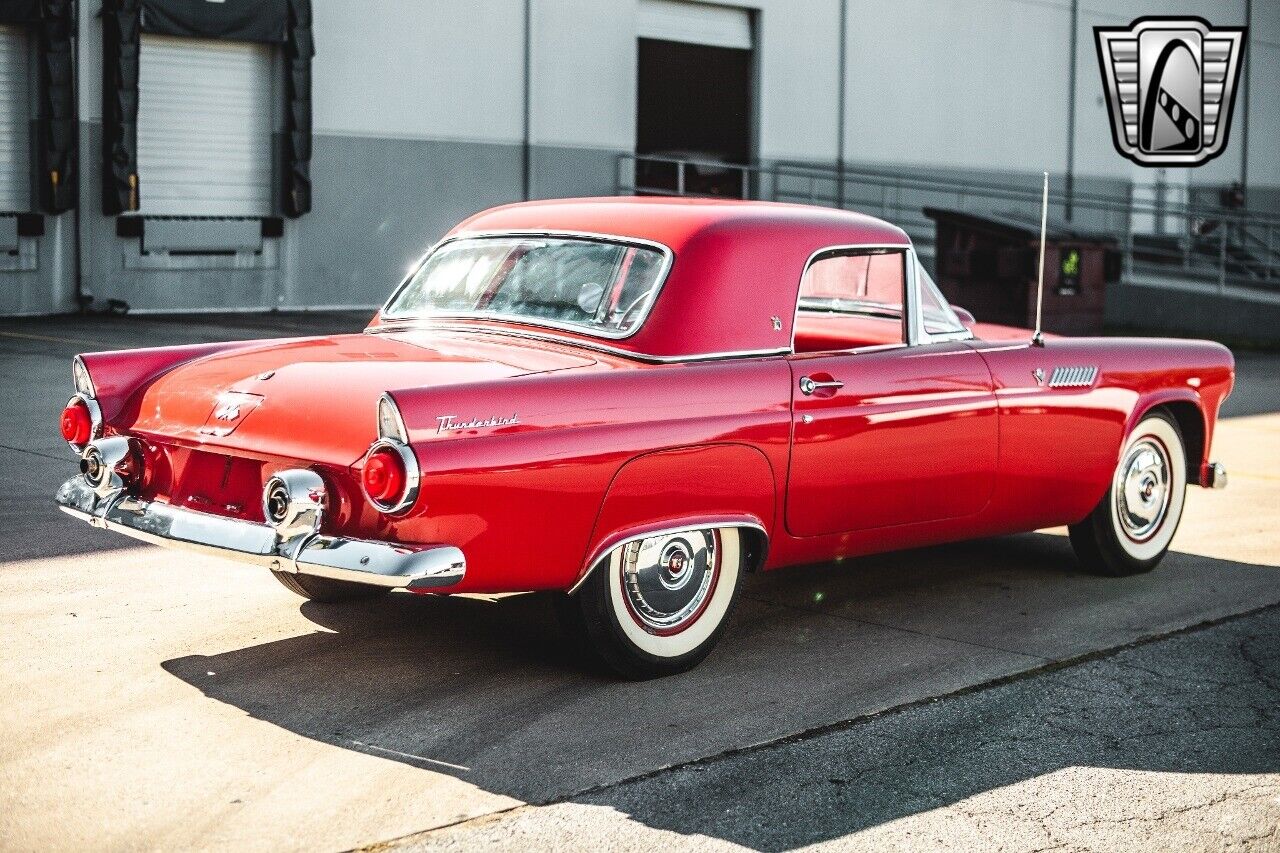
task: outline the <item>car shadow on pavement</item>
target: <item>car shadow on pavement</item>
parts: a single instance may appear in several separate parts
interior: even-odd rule
[[[1126,696],[1123,682],[1110,696],[1065,691],[1036,705],[1011,704],[1002,718],[974,717],[966,727],[951,723],[943,741],[954,746],[916,757],[912,740],[880,739],[819,773],[821,783],[786,809],[836,808],[820,829],[777,838],[770,820],[712,822],[677,809],[627,802],[625,779],[988,683],[1194,623],[1280,601],[1280,569],[1172,553],[1155,574],[1106,580],[1080,573],[1063,536],[1028,534],[779,572],[749,579],[731,630],[711,657],[691,673],[645,683],[622,683],[590,669],[560,634],[548,596],[530,595],[491,600],[391,595],[382,600],[348,605],[302,604],[302,613],[323,630],[208,656],[194,655],[164,661],[163,669],[218,700],[304,737],[422,767],[428,791],[431,773],[447,773],[488,791],[542,804],[584,792],[595,803],[612,803],[652,827],[725,838],[751,847],[780,848],[841,835],[1081,762],[1188,772],[1278,771],[1276,746],[1264,747],[1247,719],[1218,747],[1175,754],[1153,736],[1168,729],[1167,710]],[[1138,741],[1117,734],[1088,756],[1059,746],[1055,734],[1106,714],[1122,715]],[[976,769],[951,767],[947,759],[963,746],[989,745],[1018,734],[1015,753]],[[1280,650],[1272,636],[1258,649],[1257,701],[1280,699]],[[1213,659],[1189,662],[1183,676],[1216,684]]]

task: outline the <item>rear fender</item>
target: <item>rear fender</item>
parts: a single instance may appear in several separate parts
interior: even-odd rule
[[[242,341],[87,353],[79,356],[87,368],[104,420],[109,423],[125,409],[130,399],[137,391],[168,371],[194,360],[216,354],[278,343],[270,340]]]
[[[771,466],[761,452],[745,445],[723,444],[660,450],[635,458],[622,467],[613,480],[602,503],[574,589],[578,587],[610,551],[624,543],[661,532],[712,527],[735,527],[753,531],[757,540],[749,550],[748,571],[762,567],[766,554],[769,528],[775,513],[776,483]]]

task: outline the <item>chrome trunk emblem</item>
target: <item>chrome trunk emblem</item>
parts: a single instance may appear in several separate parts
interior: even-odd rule
[[[206,435],[225,436],[234,431],[263,399],[261,396],[242,392],[224,392],[218,396],[213,410],[199,432]]]
[[[238,403],[234,402],[226,402],[221,404],[215,409],[214,414],[215,419],[222,421],[235,421],[240,415],[240,409]]]

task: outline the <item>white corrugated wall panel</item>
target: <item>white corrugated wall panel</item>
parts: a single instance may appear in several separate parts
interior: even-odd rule
[[[30,73],[26,33],[24,28],[12,26],[0,26],[0,212],[26,212],[30,207]]]
[[[143,35],[140,46],[138,149],[141,213],[153,215],[200,216],[263,216],[272,214],[273,51],[268,45]]]
[[[753,45],[749,11],[743,9],[676,0],[641,0],[639,7],[638,30],[639,37],[740,49],[751,49]]]

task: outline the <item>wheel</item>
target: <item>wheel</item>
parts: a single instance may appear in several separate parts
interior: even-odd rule
[[[611,552],[574,595],[562,597],[558,604],[562,623],[581,640],[588,651],[623,677],[639,680],[664,676],[690,670],[708,655],[723,632],[736,601],[743,562],[739,531],[734,527],[663,534],[624,545]]]
[[[319,602],[331,602],[350,601],[378,597],[389,592],[390,588],[284,572],[272,571],[273,576],[286,588],[304,598]]]
[[[1183,509],[1187,482],[1187,461],[1182,437],[1176,422],[1164,412],[1155,412],[1143,417],[1127,439],[1110,488],[1088,517],[1069,528],[1071,542],[1082,567],[1093,573],[1111,576],[1126,576],[1151,571],[1166,553],[1177,529]]]

